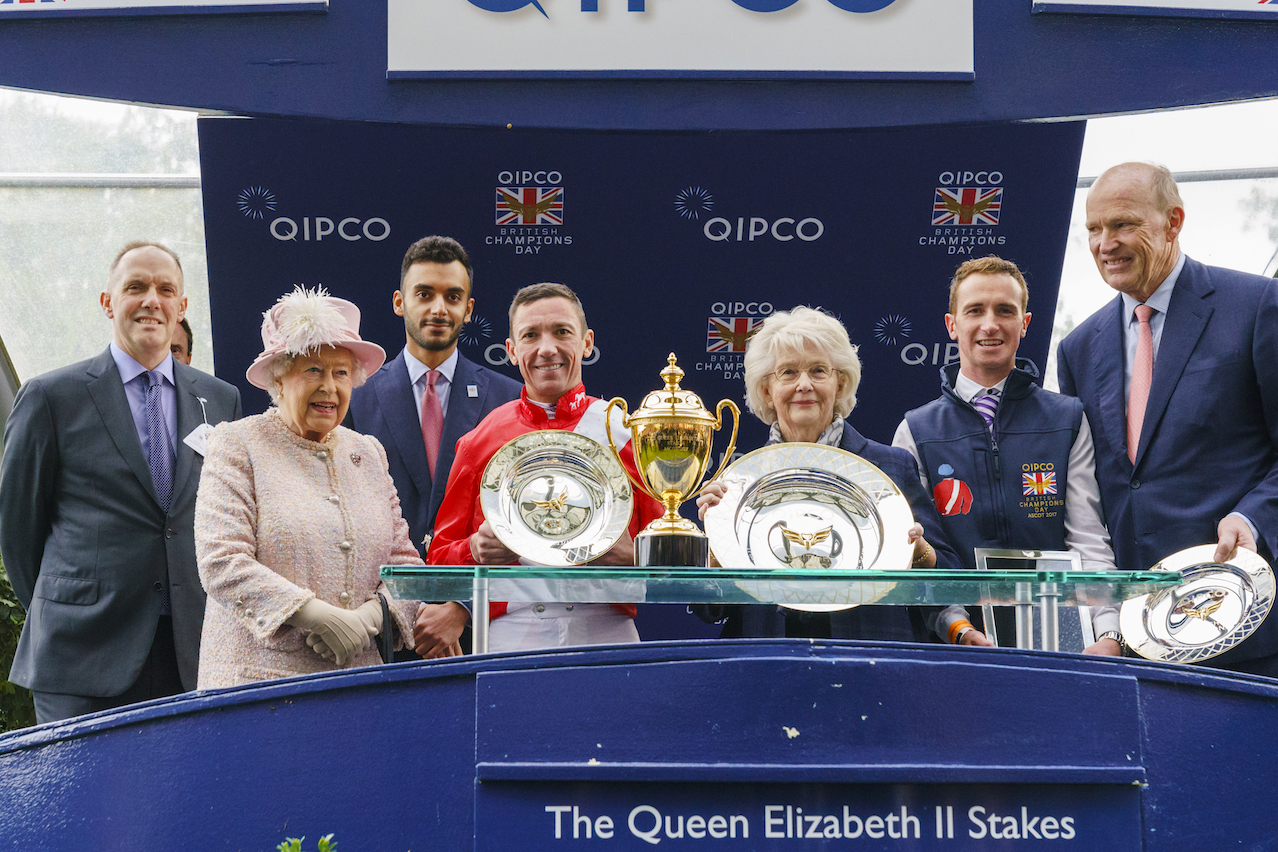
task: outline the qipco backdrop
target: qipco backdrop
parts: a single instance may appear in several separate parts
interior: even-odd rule
[[[540,281],[563,282],[580,294],[597,344],[583,371],[588,393],[624,397],[634,410],[646,392],[661,387],[660,371],[672,351],[686,375],[682,386],[698,393],[711,410],[724,397],[743,405],[742,359],[749,337],[771,313],[798,305],[822,306],[844,322],[865,366],[852,424],[871,438],[888,443],[904,412],[938,394],[938,367],[958,355],[943,326],[950,275],[961,260],[994,252],[1015,261],[1028,273],[1034,319],[1020,352],[1042,367],[1046,359],[1084,128],[1082,123],[794,133],[630,133],[461,129],[308,121],[207,118],[199,122],[212,313],[219,375],[243,388],[247,413],[267,407],[267,394],[246,384],[244,371],[260,349],[261,313],[295,284],[320,285],[362,307],[364,336],[396,354],[405,342],[403,320],[391,312],[402,257],[409,244],[426,234],[451,234],[469,250],[475,265],[475,314],[460,338],[464,356],[518,378],[504,353],[508,305],[517,288]],[[744,413],[739,447],[762,446],[767,429]]]

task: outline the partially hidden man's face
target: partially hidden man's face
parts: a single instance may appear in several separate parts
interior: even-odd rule
[[[175,359],[189,366],[191,362],[190,341],[184,329],[179,325],[173,336],[170,346],[170,351]]]
[[[1031,315],[1022,311],[1022,291],[1017,281],[1010,274],[973,273],[961,281],[956,296],[956,314],[946,314],[945,320],[951,339],[958,343],[962,372],[971,379],[985,386],[995,385],[1009,374],[1013,368],[1020,341],[1026,334]]]
[[[506,342],[508,357],[520,369],[530,400],[547,404],[555,403],[567,392],[581,383],[582,362],[593,349],[593,331],[585,328],[576,305],[566,298],[552,297],[521,305],[516,309],[510,337]]]
[[[112,322],[114,339],[118,346],[145,367],[152,370],[168,355],[175,332],[182,334],[178,324],[185,314],[188,299],[184,296],[182,273],[175,260],[166,252],[154,246],[143,246],[130,251],[121,258],[108,283],[108,290],[100,295],[100,305]]]
[[[418,262],[411,265],[394,297],[394,312],[404,318],[408,344],[412,352],[423,361],[425,352],[442,352],[450,355],[456,344],[464,324],[470,320],[473,309],[473,300],[470,296],[470,281],[464,265],[459,260],[445,264],[430,262]]]

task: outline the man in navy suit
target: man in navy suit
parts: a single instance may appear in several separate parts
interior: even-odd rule
[[[34,691],[37,720],[47,722],[195,689],[206,597],[197,573],[193,520],[208,427],[241,416],[239,390],[172,358],[169,346],[188,305],[178,256],[159,244],[136,242],[126,245],[114,260],[100,303],[114,331],[109,347],[93,358],[32,378],[21,387],[6,427],[0,489],[0,549],[15,593],[28,612],[9,679]]]
[[[1177,241],[1186,216],[1174,179],[1166,168],[1129,162],[1102,173],[1087,195],[1087,220],[1090,248],[1102,277],[1120,296],[1076,328],[1058,347],[1059,390],[1081,398],[1095,438],[1097,476],[1118,567],[1124,570],[1147,569],[1166,556],[1190,546],[1216,542],[1215,560],[1228,559],[1239,545],[1256,551],[1272,563],[1278,531],[1278,284],[1272,279],[1204,265],[1182,255]],[[1245,642],[1209,662],[1210,666],[1278,677],[1278,619],[1270,618]],[[1137,398],[1147,396],[1142,416],[1128,424],[1140,406],[1128,406],[1133,387]],[[1140,377],[1147,360],[1152,353],[1152,372]]]
[[[522,383],[462,358],[456,346],[463,326],[473,313],[473,267],[466,251],[454,238],[428,235],[410,246],[402,262],[400,286],[393,295],[394,312],[405,319],[406,347],[352,394],[347,426],[377,438],[386,449],[390,470],[412,538],[424,556],[454,458],[455,443],[496,407],[519,397]],[[461,654],[459,641],[469,615],[459,603],[451,602],[419,606],[414,637],[417,653],[428,658]],[[442,425],[436,458],[428,459],[425,434],[431,429],[423,423],[436,403],[428,398],[432,379]]]

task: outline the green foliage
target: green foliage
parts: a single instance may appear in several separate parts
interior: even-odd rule
[[[280,852],[302,852],[301,844],[305,837],[300,838],[289,838],[277,845],[276,849]],[[320,838],[318,845],[318,852],[333,852],[337,848],[337,843],[332,840],[333,834],[330,834]]]
[[[25,613],[14,594],[2,564],[0,564],[0,675],[7,674],[12,662],[25,617]],[[0,684],[0,733],[36,724],[34,708],[30,691],[4,680]]]

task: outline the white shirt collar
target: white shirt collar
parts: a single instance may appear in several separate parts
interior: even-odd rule
[[[411,384],[416,385],[430,369],[405,348],[405,362],[407,366]],[[459,355],[458,351],[455,347],[453,351],[449,356],[438,368],[443,380],[448,383],[452,383]]]
[[[1159,313],[1165,315],[1168,309],[1172,292],[1185,263],[1186,255],[1181,252],[1173,269],[1155,291],[1144,303]],[[1135,307],[1141,303],[1127,293],[1121,293],[1124,306],[1124,322],[1131,322]]]
[[[126,352],[113,340],[110,344],[111,353],[124,384],[131,382],[147,369]],[[165,359],[154,369],[166,378],[170,385],[176,386],[173,375],[173,361],[171,353],[167,353]]]
[[[984,392],[987,388],[997,390],[1001,394],[1007,380],[1007,377],[992,386],[981,385],[966,376],[960,368],[955,384],[954,390],[960,398],[970,402]]]

